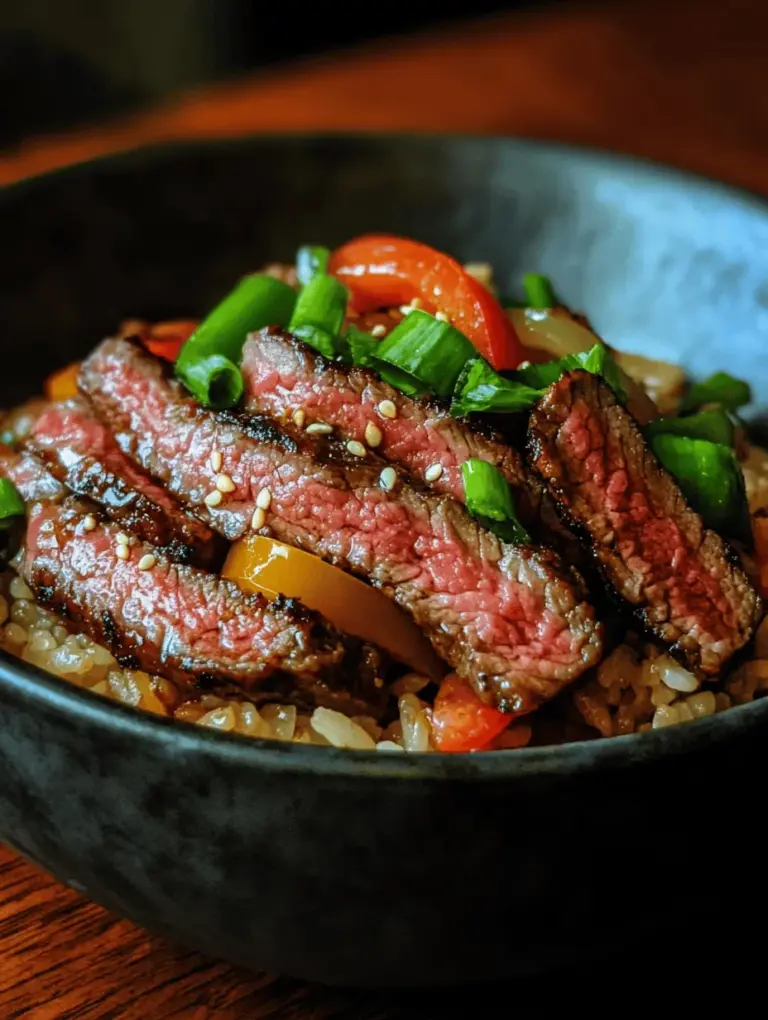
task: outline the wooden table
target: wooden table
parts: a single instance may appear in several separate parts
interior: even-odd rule
[[[608,6],[502,17],[389,45],[383,44],[187,96],[125,122],[65,137],[32,139],[0,158],[0,181],[4,183],[111,151],[165,139],[230,135],[280,129],[388,129],[515,133],[592,144],[666,161],[768,194],[768,93],[765,68],[768,10],[766,0],[648,0]],[[454,1015],[454,1007],[473,1017],[474,995],[417,996],[328,991],[277,978],[248,975],[151,938],[129,923],[117,920],[0,848],[0,1017],[59,1018],[262,1018],[392,1018]]]

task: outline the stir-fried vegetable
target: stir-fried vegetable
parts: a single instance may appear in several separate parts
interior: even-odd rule
[[[432,725],[433,739],[438,750],[445,752],[465,752],[484,748],[509,726],[515,716],[485,705],[466,682],[454,674],[449,674],[442,681],[432,711]]]
[[[681,417],[667,417],[656,419],[645,427],[646,438],[651,439],[655,436],[665,433],[701,439],[731,447],[734,443],[735,433],[735,426],[728,414],[718,409]]]
[[[505,541],[520,544],[530,543],[530,537],[517,518],[509,485],[505,477],[496,466],[477,458],[470,458],[462,464],[461,468],[465,491],[465,500],[468,511],[479,520],[482,525]]]
[[[44,393],[49,400],[56,401],[66,400],[77,396],[78,392],[77,382],[80,369],[80,362],[74,362],[48,376],[44,384]]]
[[[738,379],[726,372],[716,372],[706,380],[692,384],[684,396],[681,407],[682,414],[693,411],[706,404],[718,404],[727,410],[734,411],[751,402],[751,390],[748,383]]]
[[[204,405],[215,408],[227,408],[237,403],[243,393],[243,381],[239,366],[243,346],[248,332],[270,325],[286,325],[290,320],[296,300],[295,291],[283,282],[267,275],[255,274],[244,278],[237,286],[205,319],[182,347],[175,365],[176,373],[189,391]]]
[[[12,482],[8,479],[4,478],[0,478],[0,529],[9,527],[13,519],[25,515],[25,504]]]
[[[158,323],[150,327],[141,337],[142,344],[152,353],[168,361],[175,362],[183,346],[200,324],[193,320],[179,320]]]
[[[457,383],[451,413],[458,417],[480,412],[515,413],[528,410],[543,393],[542,388],[534,388],[523,382],[503,377],[494,371],[483,358],[475,358],[466,364]]]
[[[448,323],[437,319],[424,311],[414,310],[378,345],[370,356],[370,363],[383,379],[409,395],[431,393],[441,396],[450,395],[465,364],[476,352],[464,335]]]
[[[332,566],[315,556],[264,536],[251,535],[233,544],[221,574],[249,591],[259,592],[271,599],[280,594],[295,598],[324,615],[341,630],[377,644],[397,659],[417,671],[433,677],[443,673],[440,664],[422,632],[390,599],[372,587]]]
[[[297,279],[302,286],[306,286],[315,276],[326,273],[330,256],[330,249],[319,246],[303,246],[297,251],[296,266]]]
[[[700,513],[707,526],[735,538],[751,544],[751,528],[743,474],[733,450],[728,446],[702,439],[666,432],[652,436],[650,442],[653,452],[662,464],[677,480],[690,505]]]
[[[412,240],[388,235],[370,235],[354,239],[336,250],[331,257],[328,269],[350,288],[352,310],[362,312],[414,303],[433,313],[440,312],[472,343],[476,350],[498,370],[515,368],[523,359],[524,353],[506,314],[492,294],[475,279],[453,258],[428,246]]]
[[[623,378],[605,345],[597,343],[590,351],[539,364],[530,364],[502,377],[480,358],[467,363],[458,381],[451,410],[456,417],[476,412],[513,413],[527,410],[545,393],[547,388],[568,371],[583,370],[602,377],[614,390],[621,401],[627,399]]]
[[[332,276],[319,273],[310,279],[300,292],[288,328],[294,335],[308,343],[326,357],[334,358],[341,348],[339,338],[344,321],[348,296],[347,289]]]
[[[559,359],[541,364],[532,364],[518,370],[516,374],[523,382],[532,387],[544,389],[556,381],[564,374],[571,371],[582,370],[601,377],[613,390],[619,400],[625,402],[627,395],[622,374],[604,344],[599,341],[588,351],[566,356]]]
[[[571,354],[577,354],[590,349],[599,339],[595,333],[577,321],[571,312],[560,306],[547,308],[531,307],[510,309],[508,314],[521,341],[527,347],[542,349],[556,358]]]
[[[552,309],[556,304],[555,294],[550,280],[545,276],[537,274],[527,274],[522,278],[526,297],[527,307],[535,309]]]
[[[25,505],[14,485],[9,479],[0,478],[0,567],[4,569],[17,553],[23,539],[25,516]]]

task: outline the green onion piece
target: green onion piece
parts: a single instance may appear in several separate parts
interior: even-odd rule
[[[456,384],[455,393],[451,408],[451,414],[457,417],[479,412],[514,413],[527,410],[544,394],[544,389],[535,389],[522,382],[507,379],[498,374],[484,359],[478,357],[466,363]]]
[[[705,404],[712,403],[719,404],[727,410],[734,411],[751,402],[752,396],[749,384],[732,376],[726,372],[716,372],[706,380],[701,382],[692,384],[683,398],[681,406],[681,413],[687,413],[695,410]]]
[[[242,396],[243,382],[239,367],[243,346],[248,332],[270,325],[286,326],[297,298],[293,289],[283,282],[266,275],[254,274],[244,278],[235,288],[203,321],[182,347],[175,365],[176,374],[191,393],[204,405],[219,409],[233,406]]]
[[[5,478],[0,478],[0,529],[5,529],[12,525],[15,518],[19,518],[25,514],[25,504],[12,482]]]
[[[733,450],[723,444],[669,433],[661,433],[651,438],[651,448],[660,462],[676,479],[691,506],[700,514],[708,527],[750,544],[752,540],[750,520],[743,473]]]
[[[466,362],[477,355],[475,349],[466,337],[448,322],[441,321],[421,310],[413,310],[379,344],[370,361],[376,371],[389,383],[409,395],[420,395],[429,392],[442,396],[450,395]]]
[[[292,335],[306,343],[330,360],[336,358],[339,351],[338,338],[320,328],[309,324],[292,329]]]
[[[728,414],[718,409],[681,417],[664,417],[656,419],[645,426],[644,431],[647,440],[661,434],[673,434],[706,440],[730,447],[734,445],[735,426]]]
[[[465,491],[465,500],[467,508],[472,515],[478,518],[481,524],[491,530],[504,540],[516,544],[530,544],[530,537],[517,518],[508,482],[499,469],[495,466],[477,458],[471,458],[463,463],[461,467]]]
[[[340,333],[345,318],[348,295],[346,287],[333,277],[322,274],[314,276],[300,291],[288,328],[291,333],[303,326],[311,325],[323,330],[334,337]]]
[[[370,366],[372,356],[380,345],[381,341],[375,339],[368,333],[351,326],[345,336],[351,362],[355,365],[366,367]]]
[[[621,371],[604,344],[598,342],[589,351],[565,356],[559,359],[541,364],[533,364],[517,370],[514,374],[519,380],[536,389],[544,389],[556,382],[563,374],[571,371],[582,370],[601,377],[614,391],[617,397],[622,403],[626,401],[627,395]]]
[[[524,274],[523,283],[527,307],[542,309],[548,309],[556,306],[556,300],[553,287],[548,277],[537,274]]]
[[[331,252],[328,248],[317,246],[303,246],[298,249],[296,260],[296,269],[298,281],[302,286],[306,286],[315,276],[326,273]]]

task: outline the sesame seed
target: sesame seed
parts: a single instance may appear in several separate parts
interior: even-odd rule
[[[256,501],[256,506],[265,511],[269,509],[272,497],[271,491],[267,488],[263,488],[258,494]]]
[[[210,459],[211,467],[214,472],[220,472],[222,465],[222,454],[219,450],[214,450],[211,454]]]
[[[400,313],[404,316],[408,315],[414,310],[409,303],[405,305],[401,305],[399,308]]]
[[[222,502],[223,496],[220,490],[213,490],[206,495],[204,499],[205,504],[210,507],[216,507]]]
[[[231,477],[227,473],[222,473],[217,476],[216,483],[216,487],[219,492],[225,493],[229,493],[235,490],[235,485]]]
[[[378,426],[372,422],[368,422],[365,429],[364,437],[367,444],[373,448],[378,447],[382,441],[382,433]]]
[[[119,559],[123,560],[127,560],[130,556],[130,550],[127,544],[118,543],[116,546],[116,554]]]
[[[426,469],[424,477],[427,482],[433,482],[439,479],[443,472],[443,466],[439,463],[434,463]]]
[[[326,435],[332,433],[332,426],[325,423],[318,422],[307,426],[306,431],[308,434],[315,435]]]
[[[527,360],[525,360],[519,364],[518,369],[523,369],[531,367],[531,362]]]
[[[396,418],[397,414],[397,408],[393,401],[386,399],[378,404],[377,411],[384,417],[390,419]]]
[[[397,475],[395,470],[392,466],[387,466],[382,471],[379,478],[382,488],[386,491],[391,491],[395,486],[397,479]]]
[[[411,300],[410,305],[411,309],[420,309],[422,304],[421,300],[417,296]]]
[[[145,554],[139,561],[138,568],[143,571],[152,569],[156,563],[156,559],[154,555],[150,554]]]
[[[377,338],[383,337],[387,331],[386,325],[380,323],[373,326],[370,332],[372,337]]]
[[[440,321],[446,322],[449,321],[447,314],[441,311],[435,313],[435,318]]]
[[[116,538],[117,543],[120,544],[128,545],[130,540],[128,535],[121,531],[117,533]]]
[[[96,519],[93,514],[88,514],[83,520],[83,530],[88,531],[94,530],[97,525]]]
[[[347,443],[346,446],[347,451],[352,455],[358,457],[366,457],[367,452],[363,444],[358,441],[352,440]]]
[[[264,527],[266,516],[264,509],[258,506],[253,513],[251,521],[251,527],[255,530],[259,530]]]
[[[303,408],[297,408],[293,413],[292,418],[293,422],[298,428],[302,428],[304,426],[306,419],[306,413]]]

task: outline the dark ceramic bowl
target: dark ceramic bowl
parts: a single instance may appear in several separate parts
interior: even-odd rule
[[[327,982],[360,985],[434,984],[528,974],[620,949],[625,956],[651,934],[655,945],[672,945],[673,931],[693,923],[704,946],[743,895],[750,867],[760,859],[764,777],[768,768],[768,700],[706,720],[639,736],[515,752],[452,756],[380,755],[266,743],[222,736],[115,706],[2,655],[0,659],[0,838],[75,888],[153,931],[241,964]],[[587,309],[604,335],[618,345],[676,357],[698,375],[722,367],[751,379],[762,402],[768,396],[768,210],[756,200],[711,183],[614,157],[515,140],[298,137],[143,151],[78,167],[11,188],[4,194],[1,305],[6,365],[0,396],[6,404],[33,390],[50,368],[81,355],[123,316],[170,317],[203,313],[241,272],[270,259],[289,259],[300,242],[336,243],[360,231],[383,230],[415,235],[462,258],[491,260],[503,290],[513,292],[523,270],[549,271],[567,302]]]

